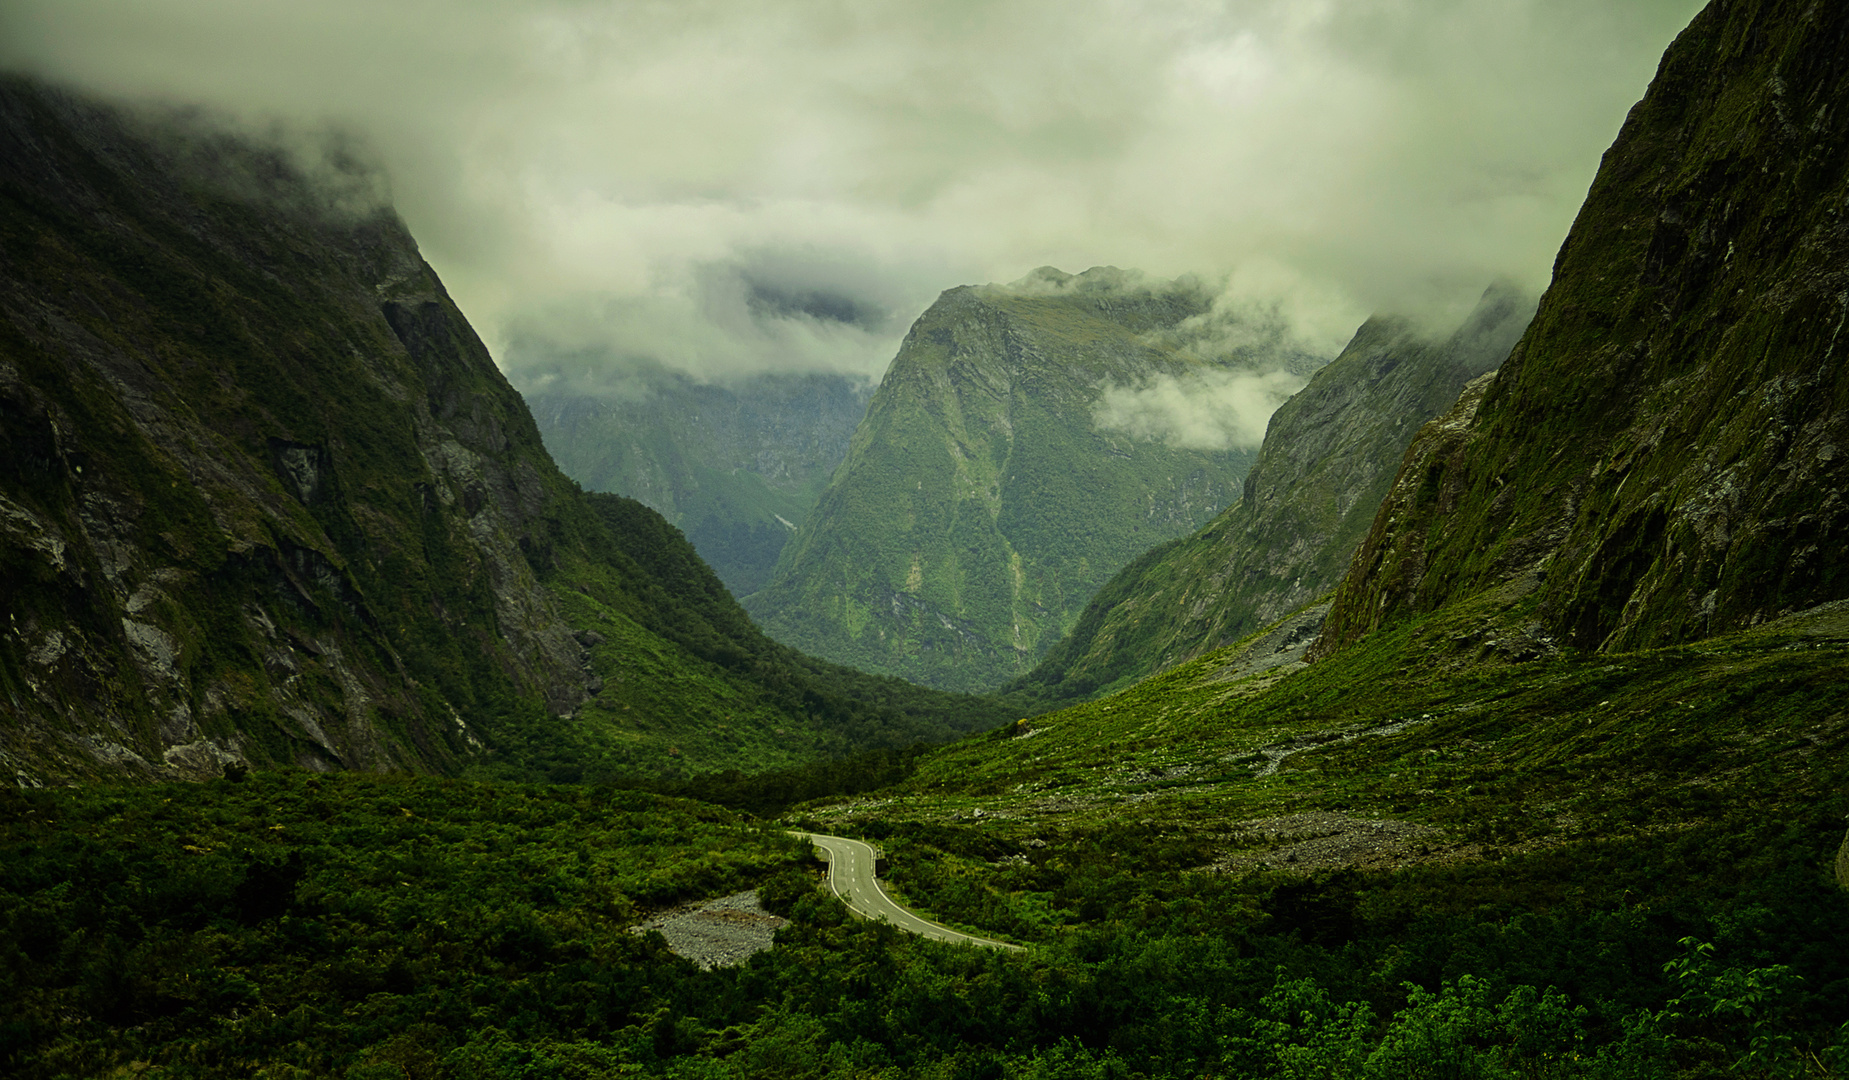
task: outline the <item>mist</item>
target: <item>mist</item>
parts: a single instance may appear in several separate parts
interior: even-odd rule
[[[1031,267],[1117,265],[1164,278],[1195,274],[1226,316],[1200,333],[1258,326],[1326,356],[1369,314],[1383,310],[1453,322],[1492,278],[1538,292],[1601,156],[1697,0],[1169,0],[1011,0],[969,5],[718,1],[680,5],[540,0],[277,3],[242,0],[5,0],[0,3],[0,64],[123,101],[203,106],[250,129],[320,133],[321,159],[357,201],[381,197],[375,175],[515,385],[595,387],[650,364],[709,380],[769,371],[826,371],[876,379],[911,321],[947,286],[1016,280]],[[1276,385],[1189,389],[1263,402]],[[1173,438],[1209,437],[1183,422]]]
[[[1182,376],[1164,375],[1138,386],[1107,385],[1092,412],[1097,429],[1122,431],[1134,438],[1161,441],[1178,448],[1201,450],[1256,449],[1262,444],[1272,411],[1308,382],[1305,376],[1283,369],[1256,372],[1212,368]]]

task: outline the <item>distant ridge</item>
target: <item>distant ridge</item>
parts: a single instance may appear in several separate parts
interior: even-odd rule
[[[1056,645],[1037,668],[1006,688],[1041,705],[1077,700],[1119,688],[1249,634],[1314,600],[1337,584],[1387,490],[1411,432],[1446,408],[1467,381],[1501,364],[1533,314],[1534,302],[1505,284],[1488,289],[1464,323],[1448,335],[1431,333],[1401,319],[1375,318],[1363,325],[1338,357],[1274,412],[1256,462],[1245,478],[1241,499],[1199,531],[1151,550],[1123,570],[1088,604],[1071,634]]]

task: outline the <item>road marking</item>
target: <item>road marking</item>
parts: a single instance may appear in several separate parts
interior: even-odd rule
[[[859,848],[865,848],[872,859],[872,848],[863,842],[841,837],[792,831],[791,835],[807,840],[822,851],[829,864],[827,879],[832,892],[841,899],[857,914],[884,922],[909,932],[943,941],[1016,951],[1021,951],[1021,946],[963,933],[925,919],[900,905],[887,894],[877,879],[877,857],[873,861],[864,883],[871,886],[871,893],[862,888],[856,857]],[[837,870],[841,870],[846,880],[845,891],[837,877]]]

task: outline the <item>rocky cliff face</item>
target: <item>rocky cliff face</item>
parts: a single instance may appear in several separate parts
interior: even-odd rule
[[[1849,318],[1849,75],[1841,61],[1849,41],[1849,8],[1792,0],[1715,0],[1678,38],[1602,164],[1530,329],[1473,409],[1469,401],[1419,439],[1341,589],[1318,653],[1326,654],[1374,629],[1508,581],[1522,583],[1534,638],[1586,649],[1627,649],[1698,639],[1848,595],[1849,388],[1842,331]]]
[[[915,323],[878,391],[842,465],[809,521],[786,549],[770,584],[746,605],[773,637],[824,657],[946,688],[986,689],[1023,672],[1062,634],[1100,585],[1139,552],[1198,527],[1233,499],[1251,452],[1192,449],[1104,427],[1094,417],[1106,388],[1186,375],[1206,365],[1164,335],[1207,310],[1209,297],[1188,286],[1127,284],[1124,273],[1104,268],[1076,277],[1049,270],[1018,286],[950,289]]]
[[[482,664],[507,686],[568,714],[585,697],[584,653],[554,609],[528,556],[547,545],[547,510],[564,490],[528,417],[391,212],[327,207],[275,154],[193,138],[164,143],[109,110],[13,81],[0,88],[0,162],[5,238],[0,274],[0,450],[8,475],[0,493],[6,758],[77,775],[94,766],[197,776],[232,760],[354,768],[451,768],[479,743],[434,676],[445,664]]]
[[[1420,329],[1403,320],[1376,318],[1362,326],[1341,354],[1275,412],[1240,499],[1200,531],[1151,551],[1124,569],[1089,603],[1074,629],[1034,671],[1010,687],[1047,702],[1073,700],[1118,688],[1244,636],[1296,610],[1332,589],[1346,570],[1397,470],[1404,446],[1419,425],[1444,411],[1467,382],[1502,363],[1534,312],[1534,301],[1503,285],[1490,289],[1464,323],[1448,335]]]
[[[350,197],[368,186],[308,184],[286,155],[174,122],[126,114],[16,80],[0,80],[0,740],[0,763],[17,783],[216,775],[225,764],[451,772],[482,762],[570,780],[591,774],[774,765],[865,745],[947,736],[992,722],[983,710],[817,664],[763,638],[682,538],[650,510],[617,496],[584,494],[551,463],[533,421],[390,209]]]
[[[726,383],[700,383],[677,373],[651,372],[624,381],[622,392],[599,396],[539,392],[526,396],[547,446],[562,469],[588,489],[618,493],[642,501],[680,528],[735,595],[751,594],[765,584],[784,545],[808,515],[846,451],[853,432],[865,414],[873,387],[841,375],[761,375]]]

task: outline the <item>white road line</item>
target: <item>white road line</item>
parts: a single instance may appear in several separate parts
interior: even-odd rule
[[[896,927],[937,940],[1018,951],[1020,946],[962,933],[924,919],[893,901],[876,877],[877,860],[870,846],[861,841],[827,835],[793,832],[795,836],[808,840],[826,854],[829,864],[828,879],[831,891],[859,915],[888,922]],[[867,870],[863,877],[856,856],[865,851]]]

